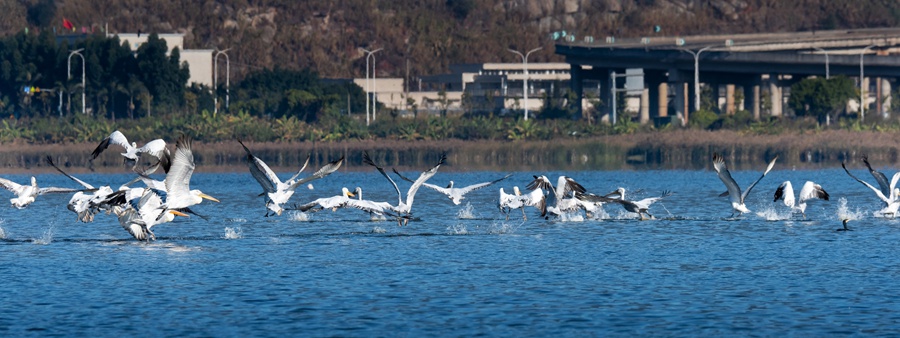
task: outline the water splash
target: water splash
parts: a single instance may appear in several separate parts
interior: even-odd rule
[[[374,214],[370,214],[370,221],[386,221],[386,217],[384,215],[380,214],[376,214],[372,213]]]
[[[236,223],[246,223],[248,219],[244,218],[226,218],[226,221]]]
[[[7,236],[3,228],[2,227],[3,224],[5,224],[5,219],[0,219],[0,239],[6,239],[7,237]]]
[[[51,243],[54,235],[55,229],[55,228],[52,224],[42,235],[40,238],[34,239],[32,241],[33,244],[43,245],[47,245]]]
[[[304,212],[296,211],[292,211],[289,215],[289,219],[292,221],[303,222],[307,222],[310,220],[308,214]]]
[[[793,215],[793,214],[789,209],[786,213],[780,212],[771,206],[769,206],[765,209],[763,209],[755,213],[757,216],[768,221],[778,221],[791,220]]]
[[[450,234],[457,235],[464,235],[468,234],[468,231],[466,226],[462,224],[458,224],[454,225],[448,226],[447,230]]]
[[[582,214],[573,212],[574,213],[562,213],[558,215],[557,221],[562,222],[582,222],[584,221],[584,217]]]
[[[386,233],[386,229],[383,228],[378,226],[375,226],[372,230],[371,232],[377,234],[381,234]]]
[[[594,211],[590,213],[592,214],[588,217],[585,217],[589,220],[599,220],[610,219],[610,215],[603,209],[602,208],[598,208]]]
[[[489,234],[511,234],[515,232],[521,224],[524,224],[524,222],[518,225],[514,225],[510,224],[503,222],[505,223],[492,223],[488,229]]]
[[[230,227],[226,227],[225,230],[225,239],[239,239],[243,238],[243,232],[242,228],[238,227],[234,228]]]
[[[463,208],[458,211],[458,215],[457,215],[459,219],[475,219],[476,217],[474,213],[474,208],[471,204],[467,202],[467,203]]]
[[[847,204],[847,198],[841,197],[839,201],[839,204],[836,215],[839,220],[847,219],[852,220],[856,220],[860,219],[865,216],[865,212],[861,211],[857,208],[856,210],[850,210]]]

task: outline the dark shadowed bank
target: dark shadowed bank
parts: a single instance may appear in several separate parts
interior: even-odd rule
[[[311,166],[315,168],[342,155],[347,158],[342,170],[370,170],[361,161],[363,152],[369,151],[377,162],[402,169],[417,169],[437,161],[441,152],[448,152],[448,161],[441,171],[478,171],[485,170],[518,171],[580,170],[711,169],[710,158],[713,152],[724,153],[730,167],[740,170],[757,168],[773,157],[779,156],[779,166],[791,168],[819,168],[840,166],[841,161],[855,164],[863,153],[880,166],[891,166],[897,163],[900,134],[881,132],[861,132],[838,130],[779,135],[744,134],[731,131],[705,131],[687,130],[681,131],[539,141],[395,141],[373,140],[332,142],[270,143],[247,142],[248,147],[276,170],[290,171],[300,167],[307,154],[311,154]],[[120,148],[114,146],[94,161],[89,160],[96,143],[37,145],[19,143],[7,143],[0,146],[0,166],[3,173],[40,172],[52,170],[45,164],[45,156],[50,155],[73,172],[123,172],[123,167]],[[198,171],[246,171],[246,154],[236,141],[208,143],[197,140],[193,146]]]

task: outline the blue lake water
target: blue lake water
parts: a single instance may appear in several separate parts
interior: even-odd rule
[[[0,291],[0,335],[201,336],[581,336],[769,336],[900,335],[900,221],[872,216],[881,206],[872,192],[850,178],[839,168],[816,171],[785,171],[777,167],[752,192],[748,206],[754,212],[732,220],[729,200],[716,195],[726,190],[713,171],[642,171],[518,173],[497,185],[471,193],[459,207],[432,190],[420,190],[412,210],[417,219],[400,228],[395,221],[374,221],[357,209],[266,217],[259,187],[247,172],[221,174],[197,173],[191,185],[219,198],[222,203],[205,202],[193,209],[209,216],[209,220],[193,217],[154,227],[158,240],[147,244],[133,240],[110,215],[98,215],[95,223],[78,223],[65,206],[69,195],[44,195],[26,210],[0,207]],[[621,185],[638,197],[651,197],[666,189],[676,193],[650,209],[656,220],[639,221],[616,205],[605,205],[607,219],[543,220],[530,208],[526,222],[516,210],[508,221],[497,211],[498,188],[524,187],[534,174],[545,174],[554,181],[561,173],[575,178],[591,192],[606,193]],[[362,186],[365,199],[397,201],[388,182],[373,172],[338,172],[295,194],[292,203],[339,194],[340,188]],[[784,180],[791,180],[797,191],[805,180],[820,182],[831,195],[831,201],[811,201],[806,219],[793,217],[781,203],[772,203],[773,190]],[[431,182],[442,186],[453,179],[458,186],[503,177],[501,172],[449,172],[436,175]],[[121,185],[130,175],[79,175],[88,182]],[[74,186],[61,175],[38,175],[40,185]],[[758,171],[732,173],[742,187],[759,177]],[[852,232],[837,232],[843,218],[849,218]],[[874,183],[866,171],[856,168],[855,175]],[[26,175],[4,175],[23,183]]]

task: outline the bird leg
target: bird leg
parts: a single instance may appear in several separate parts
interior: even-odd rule
[[[523,215],[523,220],[526,221],[527,221],[527,216],[525,212],[525,207],[520,208],[522,209]]]

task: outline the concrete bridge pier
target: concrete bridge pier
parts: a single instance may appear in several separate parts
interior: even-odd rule
[[[583,83],[583,71],[581,65],[570,64],[570,89],[575,93],[576,101],[575,105],[577,110],[581,115],[581,119],[586,119],[589,123],[593,123],[590,118],[584,114],[583,103],[584,96]]]
[[[778,74],[769,74],[767,82],[769,91],[770,99],[770,105],[769,110],[770,116],[779,117],[783,115],[783,93]]]
[[[760,79],[757,77],[753,77],[746,80],[741,83],[744,95],[743,105],[743,109],[750,112],[755,120],[760,120],[761,116],[760,108],[761,106],[760,102],[761,98],[760,93]]]
[[[688,92],[687,88],[689,84],[687,80],[692,75],[675,69],[670,69],[668,72],[668,82],[671,84],[670,89],[674,94],[674,109],[675,117],[679,120],[672,122],[684,126],[688,123],[688,113],[693,108],[688,106]]]
[[[661,118],[668,116],[668,86],[666,72],[662,71],[651,71],[645,70],[644,77],[645,84],[649,91],[649,101],[650,115]],[[641,121],[641,124],[644,124],[650,120],[648,115],[648,121]]]

